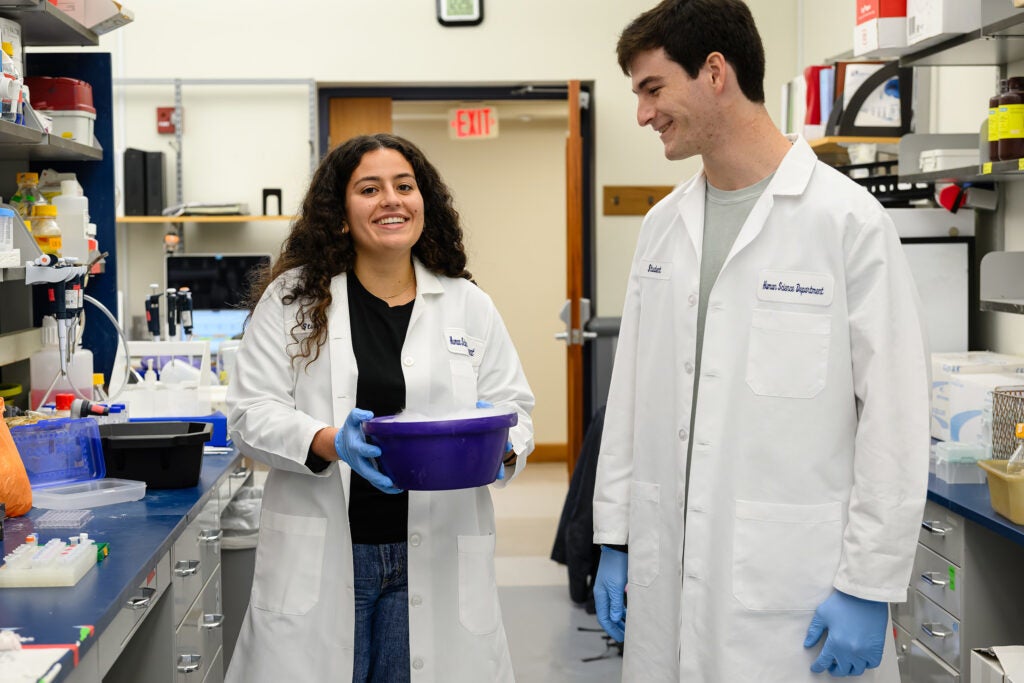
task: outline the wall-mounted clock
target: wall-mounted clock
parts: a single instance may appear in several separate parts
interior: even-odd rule
[[[437,0],[437,19],[443,26],[477,26],[483,21],[483,0]]]

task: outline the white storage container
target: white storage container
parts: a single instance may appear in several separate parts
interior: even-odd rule
[[[907,0],[907,44],[918,48],[937,43],[948,38],[976,30],[980,28],[981,20],[980,2],[976,0]]]
[[[79,143],[92,146],[94,134],[95,113],[75,110],[46,110],[46,114],[52,119],[52,134],[73,140]]]
[[[980,154],[978,149],[934,149],[922,151],[919,158],[920,171],[924,173],[943,170],[976,166],[980,165]]]

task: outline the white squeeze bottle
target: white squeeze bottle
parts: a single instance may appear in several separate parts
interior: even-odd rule
[[[87,263],[89,253],[86,232],[86,227],[89,222],[88,209],[88,200],[84,195],[81,187],[76,180],[62,180],[61,185],[61,193],[53,197],[52,204],[57,207],[62,236],[62,256],[67,257],[76,257],[80,266]]]

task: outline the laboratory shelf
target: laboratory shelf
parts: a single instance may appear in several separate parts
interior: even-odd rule
[[[4,120],[0,120],[0,146],[15,145],[31,145],[38,144],[41,140],[41,133],[36,130]]]
[[[2,267],[0,270],[0,282],[19,281],[23,281],[25,278],[25,267]]]
[[[1024,251],[993,251],[982,257],[981,266],[979,300],[981,310],[1014,313],[1024,313],[1024,280],[1019,276],[1024,270]]]
[[[115,219],[117,223],[224,223],[262,222],[271,221],[291,221],[298,217],[293,215],[220,215],[216,216],[200,215],[181,215],[179,216],[119,216]]]
[[[22,29],[22,45],[27,46],[94,46],[99,44],[98,35],[80,24],[63,11],[46,0],[2,0],[0,7],[0,16],[20,22]]]
[[[1024,41],[1018,40],[1024,33],[1024,9],[982,3],[982,27],[921,48],[911,45],[899,58],[900,66],[979,66],[1002,65],[1024,59]]]
[[[843,136],[828,136],[807,141],[812,149],[818,154],[832,154],[845,152],[845,146],[852,144],[865,144],[897,145],[900,141],[899,137],[844,136]]]
[[[103,156],[103,149],[97,145],[88,145],[51,134],[44,134],[42,142],[37,146],[30,149],[30,159],[47,161],[54,160],[82,161],[95,160],[101,160]]]

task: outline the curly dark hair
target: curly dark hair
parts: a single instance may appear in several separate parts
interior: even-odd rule
[[[297,279],[287,283],[283,301],[287,305],[299,301],[299,312],[291,334],[298,348],[293,358],[306,357],[307,364],[316,360],[327,337],[327,310],[332,301],[330,287],[333,276],[353,270],[356,258],[355,246],[350,232],[342,232],[341,227],[346,218],[346,192],[350,178],[367,152],[385,149],[397,150],[411,164],[424,204],[424,226],[421,236],[412,248],[412,254],[429,270],[439,275],[470,279],[459,214],[454,208],[451,193],[436,169],[413,143],[395,135],[379,133],[351,138],[328,153],[318,166],[302,203],[301,213],[292,226],[273,267],[267,267],[256,274],[247,302],[248,309],[253,310],[272,281],[289,270],[299,268]],[[301,339],[295,334],[305,321],[312,325],[314,331]]]

